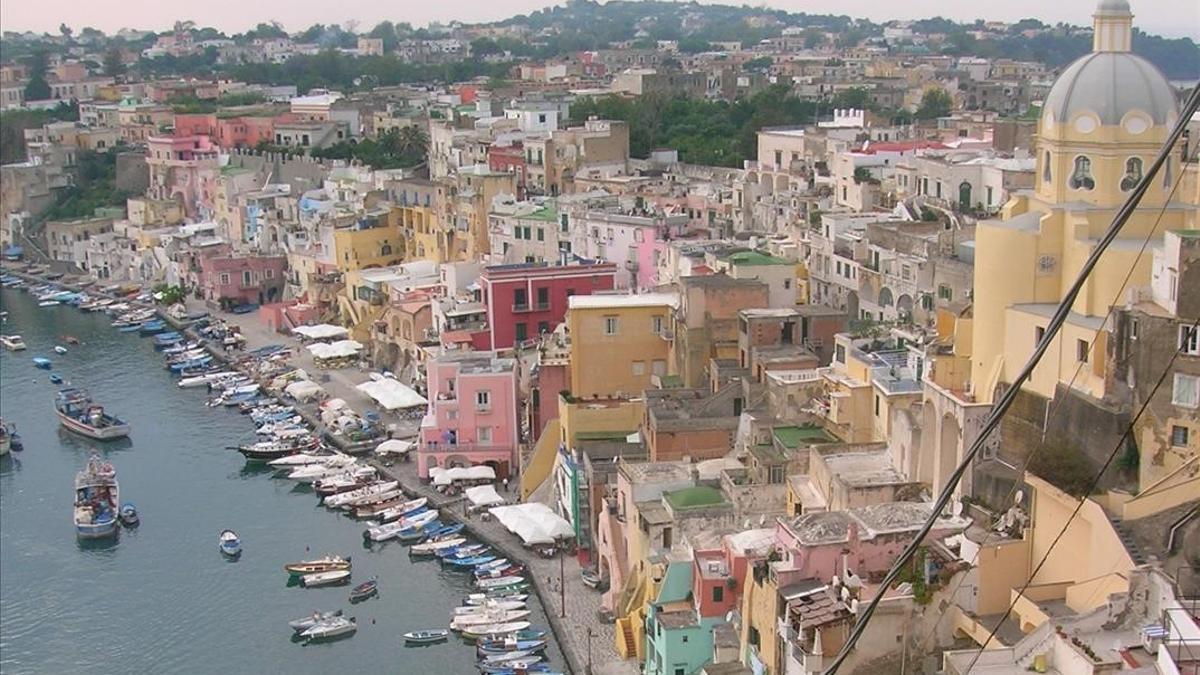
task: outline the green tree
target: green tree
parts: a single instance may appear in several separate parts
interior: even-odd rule
[[[103,56],[103,70],[104,74],[114,78],[122,76],[125,72],[126,68],[121,51],[119,47],[114,46],[106,50]]]
[[[51,90],[46,79],[47,65],[47,56],[45,50],[37,50],[30,56],[29,65],[29,80],[24,90],[24,97],[26,101],[32,101],[45,100],[51,98]]]
[[[870,107],[870,99],[869,92],[866,88],[860,87],[851,87],[851,88],[840,91],[834,96],[831,103],[833,107],[838,109],[847,108],[859,109],[862,110]]]
[[[804,33],[804,45],[805,49],[815,49],[824,45],[827,41],[825,31],[818,28],[807,28]]]
[[[391,53],[395,51],[399,41],[395,25],[390,21],[385,20],[379,23],[368,33],[368,37],[382,40],[385,53]]]
[[[269,39],[284,38],[289,37],[287,33],[278,22],[272,22],[269,23],[263,22],[258,23],[254,28],[246,33],[246,37],[250,39]]]
[[[683,53],[688,54],[695,54],[705,52],[711,50],[711,45],[707,41],[697,37],[689,36],[678,40],[678,50]]]
[[[934,119],[948,115],[951,111],[953,102],[949,94],[942,88],[935,87],[927,89],[923,94],[921,102],[915,114],[916,119],[926,120]]]
[[[470,50],[472,55],[478,57],[484,57],[494,55],[503,54],[504,50],[495,39],[487,37],[482,37],[475,40],[470,43]]]

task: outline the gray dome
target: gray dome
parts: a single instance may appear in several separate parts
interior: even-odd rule
[[[1136,109],[1145,112],[1157,126],[1166,124],[1170,115],[1178,110],[1176,96],[1166,79],[1156,67],[1142,57],[1126,52],[1093,52],[1082,57],[1067,67],[1055,82],[1045,100],[1043,110],[1053,114],[1056,124],[1068,123],[1078,112],[1089,111],[1095,113],[1103,125],[1118,125],[1126,113]],[[1120,3],[1125,0],[1104,0],[1103,5]]]
[[[1097,6],[1096,12],[1130,12],[1131,10],[1128,0],[1100,0]]]

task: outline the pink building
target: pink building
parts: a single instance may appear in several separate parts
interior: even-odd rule
[[[668,215],[651,213],[642,208],[625,212],[594,211],[586,213],[584,225],[587,235],[583,251],[576,252],[584,257],[616,263],[618,267],[616,278],[617,288],[645,291],[658,287],[658,265],[665,252],[668,240],[688,235],[689,218],[686,214]]]
[[[700,618],[724,617],[729,611],[739,610],[741,606],[741,594],[745,575],[751,564],[766,557],[774,540],[773,531],[768,529],[748,530],[722,538],[722,547],[718,549],[695,550],[693,561],[693,595]]]
[[[188,217],[196,217],[203,205],[211,204],[211,187],[218,171],[218,149],[208,135],[192,136],[152,136],[147,139],[147,164],[149,171],[149,182],[148,195],[155,199],[173,199],[179,201]]]
[[[219,257],[200,258],[201,272],[199,282],[203,297],[207,302],[229,308],[240,305],[259,305],[277,302],[281,299],[286,278],[287,258],[283,256],[265,256]]]
[[[207,136],[218,146],[223,149],[244,148],[253,148],[263,141],[272,141],[274,134],[274,119],[270,117],[250,116],[241,116],[229,118],[218,118],[216,114],[176,114],[174,118],[174,137],[179,138],[198,136]]]
[[[518,422],[517,369],[515,359],[498,357],[495,352],[448,352],[427,363],[429,409],[421,422],[420,445],[417,452],[418,475],[427,479],[431,468],[438,467],[489,465],[495,469],[498,478],[509,476],[516,466],[520,429]]]

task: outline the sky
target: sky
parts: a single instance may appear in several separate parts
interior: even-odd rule
[[[88,25],[110,33],[123,27],[163,30],[179,19],[189,19],[201,26],[212,26],[229,33],[242,32],[260,22],[277,20],[289,31],[299,31],[315,23],[335,23],[343,25],[354,19],[360,31],[368,30],[381,20],[405,21],[418,26],[434,21],[462,20],[469,23],[494,21],[554,4],[553,0],[443,0],[439,2],[360,0],[263,0],[208,0],[185,3],[156,0],[1,0],[0,5],[0,28],[6,31],[55,31],[63,20],[77,30]],[[988,4],[985,15],[980,8],[985,4],[958,0],[910,0],[900,3],[861,0],[728,0],[721,4],[750,4],[797,12],[844,14],[876,20],[925,18],[938,15],[957,20],[983,19],[1010,21],[1031,17],[1050,23],[1065,22],[1087,26],[1097,0],[1010,0]],[[1187,36],[1200,40],[1200,0],[1131,0],[1136,25],[1144,31],[1171,37]]]

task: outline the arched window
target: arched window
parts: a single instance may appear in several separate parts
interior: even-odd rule
[[[1125,173],[1120,184],[1121,191],[1127,191],[1131,190],[1139,183],[1143,176],[1143,162],[1141,158],[1137,157],[1130,157],[1125,164]]]
[[[1051,155],[1049,151],[1044,152],[1042,178],[1044,182],[1048,183],[1052,180],[1051,167]]]
[[[1090,158],[1080,155],[1075,158],[1074,163],[1074,169],[1068,185],[1073,189],[1080,190],[1092,190],[1095,186],[1095,181],[1091,172],[1091,162]]]

